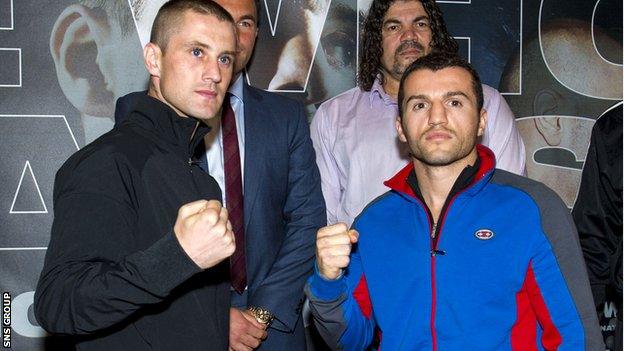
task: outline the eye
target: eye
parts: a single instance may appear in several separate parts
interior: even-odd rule
[[[399,29],[399,25],[397,24],[390,24],[386,26],[386,30],[390,32],[394,32],[398,30]]]
[[[203,50],[199,48],[194,48],[191,50],[191,54],[196,57],[200,57],[203,56]]]
[[[356,56],[355,58],[356,44],[354,39],[355,35],[350,35],[342,31],[337,31],[321,37],[321,43],[327,59],[327,62],[335,69],[340,69],[355,66]]]
[[[227,65],[231,64],[232,60],[233,59],[229,56],[225,55],[224,56],[220,56],[218,59],[219,63],[224,64],[222,65]]]
[[[462,101],[456,100],[452,100],[448,103],[452,106],[455,107],[461,107],[463,106],[461,102]]]
[[[250,28],[254,27],[254,22],[250,20],[243,20],[238,23],[239,26],[245,28]]]
[[[416,22],[415,27],[419,30],[425,30],[429,28],[429,22],[426,20],[423,20]]]
[[[418,102],[414,104],[412,110],[416,111],[419,110],[420,110],[426,107],[426,104],[423,102]]]

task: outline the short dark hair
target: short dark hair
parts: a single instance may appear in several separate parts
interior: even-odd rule
[[[373,0],[364,22],[360,37],[359,68],[357,78],[358,85],[362,90],[369,91],[379,75],[383,84],[385,78],[381,69],[381,58],[383,53],[382,42],[382,31],[383,19],[386,13],[392,4],[398,1],[410,1],[408,0]],[[442,52],[457,53],[458,49],[458,44],[448,32],[440,9],[434,0],[410,0],[413,1],[420,1],[429,19],[430,27],[432,35],[430,45],[433,52]]]
[[[399,115],[402,119],[403,115],[404,85],[407,78],[414,72],[420,70],[430,70],[435,72],[446,68],[457,67],[465,69],[471,76],[473,91],[477,99],[477,105],[478,111],[481,111],[483,104],[483,90],[478,73],[474,69],[467,61],[455,54],[440,52],[430,54],[418,59],[407,67],[403,75],[400,82],[398,94],[398,99]]]
[[[228,22],[234,25],[234,21],[231,15],[219,5],[213,1],[209,0],[170,0],[163,5],[159,10],[153,24],[150,37],[150,41],[160,47],[164,53],[170,37],[172,33],[179,24],[183,14],[187,11],[192,11],[200,14],[211,15],[224,22]]]

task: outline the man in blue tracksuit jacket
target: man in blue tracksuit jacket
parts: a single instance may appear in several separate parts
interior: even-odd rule
[[[568,210],[555,193],[540,183],[496,169],[493,152],[476,142],[484,130],[487,115],[482,106],[483,97],[479,77],[467,62],[446,54],[432,54],[418,60],[407,68],[400,83],[398,98],[400,116],[396,119],[399,139],[410,146],[412,162],[386,183],[391,190],[370,203],[356,220],[351,231],[343,223],[323,228],[317,233],[317,262],[315,272],[309,279],[306,288],[315,322],[322,336],[335,350],[362,350],[369,346],[376,333],[382,350],[600,350],[604,350],[585,269],[575,229]]]

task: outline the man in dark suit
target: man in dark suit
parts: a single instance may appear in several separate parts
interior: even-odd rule
[[[252,54],[257,34],[258,12],[257,2],[253,0],[217,0],[234,18],[238,31],[238,48],[234,74],[230,88],[230,103],[236,117],[236,127],[242,172],[245,255],[247,289],[240,294],[233,290],[230,318],[230,348],[236,351],[259,347],[264,350],[305,350],[305,341],[301,310],[304,297],[302,290],[313,264],[315,231],[325,224],[325,208],[320,187],[320,180],[303,105],[278,95],[251,87],[244,80],[244,70]],[[224,191],[224,201],[232,216],[233,204],[228,198],[233,176],[228,174],[228,141],[225,114],[220,126],[215,125],[214,132],[206,142],[209,173],[215,177]],[[259,344],[258,331],[254,331],[254,319],[261,320],[264,312],[270,322],[267,338]]]
[[[203,166],[217,181],[223,191],[223,201],[228,209],[236,237],[237,249],[229,261],[232,284],[232,307],[230,311],[230,350],[306,350],[301,310],[304,298],[302,289],[306,278],[310,275],[313,263],[316,230],[326,223],[324,202],[321,191],[319,175],[309,134],[309,129],[302,105],[290,99],[249,86],[245,81],[243,72],[253,51],[257,32],[257,3],[253,0],[217,0],[233,17],[238,30],[238,46],[233,78],[223,108],[222,118],[211,121],[212,130],[205,139],[207,157]],[[136,97],[135,93],[120,99],[117,104],[125,111]],[[146,13],[145,9],[135,9],[134,13]],[[117,122],[125,117],[121,114],[116,116]]]

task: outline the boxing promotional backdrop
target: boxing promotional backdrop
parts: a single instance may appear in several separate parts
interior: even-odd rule
[[[148,77],[142,61],[142,47],[148,39],[151,22],[163,0],[84,0],[80,1],[0,0],[0,210],[0,287],[3,294],[3,327],[10,325],[11,329],[3,328],[3,345],[18,350],[58,349],[60,340],[46,335],[34,318],[32,305],[35,286],[41,270],[53,218],[52,195],[55,173],[70,155],[113,127],[115,99],[132,91],[146,89]],[[544,182],[556,191],[571,209],[575,201],[592,127],[596,118],[622,100],[622,2],[617,0],[439,0],[449,29],[460,45],[460,51],[477,69],[484,83],[496,88],[503,94],[514,112],[526,147],[528,177]],[[357,69],[358,27],[371,0],[260,0],[259,33],[254,56],[245,77],[251,85],[283,94],[304,102],[311,118],[320,103],[354,86]],[[599,309],[605,334],[613,330],[609,320],[615,318],[613,303]]]

